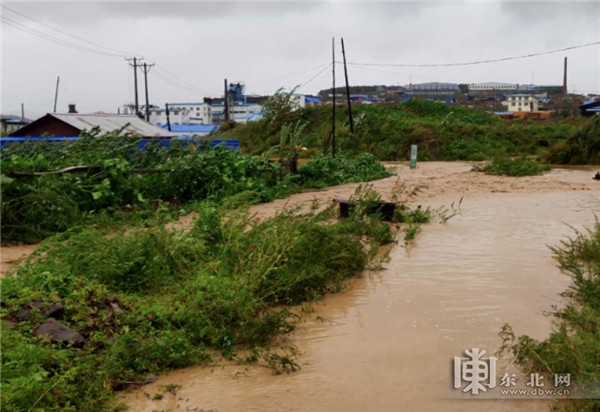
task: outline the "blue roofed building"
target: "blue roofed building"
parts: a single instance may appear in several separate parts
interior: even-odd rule
[[[317,97],[305,95],[304,97],[305,105],[306,106],[310,106],[319,105],[323,103],[321,99]]]
[[[593,100],[584,102],[579,108],[581,115],[586,116],[600,115],[600,99],[598,100]]]
[[[7,134],[12,132],[32,122],[30,120],[19,116],[11,115],[5,115],[1,114],[0,117],[0,130],[3,134]]]
[[[209,124],[211,125],[199,124],[170,124],[170,132],[176,134],[180,137],[205,136],[211,133],[215,132],[219,129],[219,125]],[[169,130],[169,125],[160,123],[156,126],[158,126],[166,130]]]
[[[365,104],[371,104],[373,103],[373,99],[368,96],[369,95],[363,94],[350,94],[350,102],[352,103]]]

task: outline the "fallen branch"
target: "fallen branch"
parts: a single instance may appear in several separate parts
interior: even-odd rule
[[[71,166],[63,169],[41,172],[16,172],[6,173],[6,176],[12,178],[33,177],[37,177],[47,175],[52,175],[68,173],[74,173],[83,172],[87,171],[91,169],[96,169],[100,167],[98,166],[93,167],[89,166]],[[132,169],[128,171],[128,173],[143,174],[161,173],[162,171],[155,169]]]

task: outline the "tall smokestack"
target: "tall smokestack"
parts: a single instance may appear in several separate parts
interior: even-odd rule
[[[564,60],[564,65],[563,84],[563,89],[562,91],[563,95],[567,95],[567,57],[565,57]]]

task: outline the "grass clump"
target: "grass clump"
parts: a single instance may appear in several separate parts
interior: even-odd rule
[[[492,161],[481,167],[474,167],[474,171],[482,171],[487,174],[494,175],[503,175],[520,177],[525,176],[539,175],[551,169],[548,165],[542,165],[535,160],[527,157],[512,158],[504,157],[495,157]]]
[[[553,254],[563,272],[573,279],[566,296],[572,300],[565,308],[557,310],[554,314],[559,324],[546,340],[537,341],[526,335],[516,338],[510,326],[505,325],[501,333],[504,343],[503,349],[512,351],[517,362],[530,372],[561,373],[570,373],[572,383],[572,396],[586,398],[571,400],[563,405],[566,410],[581,411],[596,411],[600,409],[600,229],[600,223],[596,222],[594,228],[583,232],[576,231],[574,237],[561,242],[559,246],[552,247]]]
[[[364,153],[352,158],[341,156],[333,157],[330,155],[317,155],[299,170],[303,187],[320,188],[337,185],[349,182],[362,182],[375,180],[393,175],[386,170],[384,165],[380,162],[372,155],[367,153]]]
[[[251,350],[276,372],[297,370],[291,349],[282,353],[266,350],[276,336],[288,333],[293,329],[296,317],[287,306],[320,298],[324,294],[339,290],[347,278],[359,275],[373,255],[372,249],[393,239],[388,225],[371,216],[359,216],[338,221],[333,219],[333,207],[321,213],[312,212],[302,215],[293,210],[286,211],[271,219],[261,222],[254,220],[241,208],[225,210],[217,201],[205,201],[197,205],[199,215],[193,228],[187,233],[165,229],[158,220],[144,228],[114,231],[92,228],[70,231],[46,240],[27,262],[2,280],[2,375],[2,404],[4,411],[40,410],[89,411],[110,410],[113,392],[148,380],[156,373],[193,364],[211,362],[216,353],[227,358],[235,358],[238,349]],[[54,315],[62,324],[80,333],[85,342],[79,345],[38,336],[33,332],[47,320],[49,308],[61,304],[64,310]]]

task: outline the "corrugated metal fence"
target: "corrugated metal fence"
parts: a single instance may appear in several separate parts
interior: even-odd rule
[[[34,136],[27,137],[0,137],[0,149],[11,144],[21,144],[27,142],[41,142],[54,143],[71,142],[80,138],[78,137],[56,137]],[[180,142],[184,145],[195,144],[202,145],[205,140],[180,137],[178,138],[165,138],[143,139],[140,140],[138,145],[140,149],[144,149],[151,141],[158,141],[163,148],[168,148],[173,140]],[[220,146],[226,149],[235,151],[239,150],[240,143],[238,139],[213,139],[208,141],[210,149],[219,146]]]

